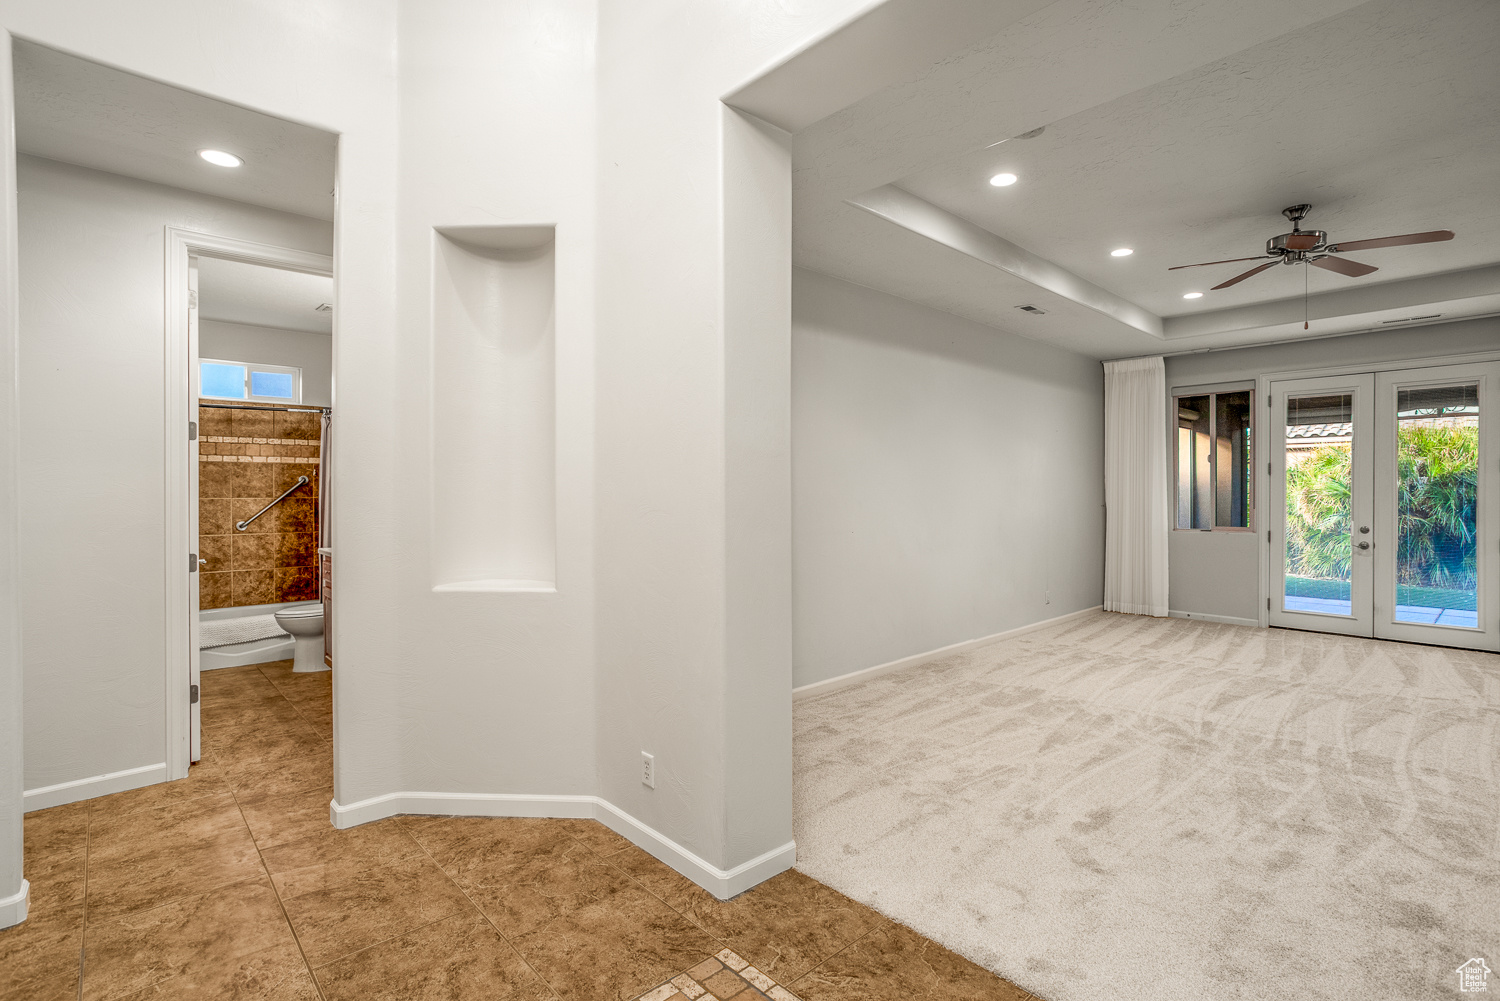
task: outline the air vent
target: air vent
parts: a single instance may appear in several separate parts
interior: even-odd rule
[[[1439,318],[1443,314],[1432,314],[1428,315],[1381,321],[1384,324],[1393,324],[1408,323]]]
[[[321,303],[315,307],[315,311],[322,312],[331,312],[334,306],[330,303]]]
[[[1033,305],[1019,305],[1014,308],[1037,315],[1044,315],[1046,311]]]

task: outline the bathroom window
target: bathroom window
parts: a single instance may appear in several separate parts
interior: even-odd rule
[[[1175,527],[1181,530],[1250,530],[1252,510],[1252,390],[1231,391],[1174,396],[1177,501]]]
[[[300,368],[210,359],[200,359],[200,396],[204,398],[228,399],[267,402],[300,403],[301,375]]]

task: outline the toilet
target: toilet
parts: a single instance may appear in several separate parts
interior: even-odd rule
[[[323,638],[324,628],[324,613],[321,605],[307,605],[274,612],[275,623],[294,638],[293,673],[325,671],[330,669],[325,662]]]

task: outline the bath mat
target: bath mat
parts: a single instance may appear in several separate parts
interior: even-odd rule
[[[272,638],[285,638],[288,634],[278,626],[273,614],[265,614],[204,621],[200,625],[200,649],[208,649]]]

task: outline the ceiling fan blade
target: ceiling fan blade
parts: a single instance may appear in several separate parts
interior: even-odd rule
[[[1211,290],[1220,290],[1234,285],[1280,263],[1279,259],[1254,268],[1218,285],[1213,286]]]
[[[1188,268],[1213,265],[1225,263],[1231,263],[1265,259],[1271,255],[1257,255],[1259,256],[1236,259],[1232,259],[1188,265],[1172,267],[1167,270],[1178,270]]]
[[[1454,239],[1454,231],[1441,230],[1421,233],[1356,241],[1334,243],[1325,249],[1331,252],[1339,252],[1354,251],[1447,241]]]
[[[1351,277],[1360,277],[1375,272],[1378,268],[1344,258],[1320,257],[1306,261],[1310,265]]]
[[[1290,250],[1310,250],[1318,245],[1318,237],[1314,235],[1305,233],[1288,234],[1283,244]]]

